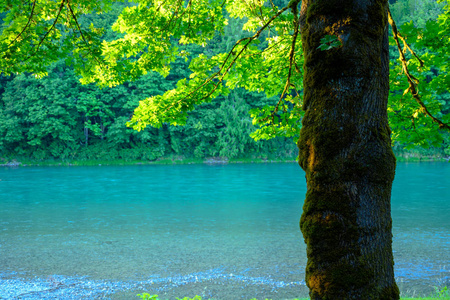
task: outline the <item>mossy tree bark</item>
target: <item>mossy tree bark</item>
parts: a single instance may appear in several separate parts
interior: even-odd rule
[[[300,150],[299,163],[306,173],[307,192],[300,224],[307,247],[306,282],[310,290],[311,299],[399,299],[399,291],[394,279],[390,206],[390,197],[396,162],[391,148],[390,131],[387,118],[387,102],[389,87],[387,0],[303,0],[300,15],[301,32],[305,58],[304,71],[304,105],[305,115],[298,145]],[[335,35],[342,42],[341,46],[325,51],[318,49],[322,38],[328,35]]]

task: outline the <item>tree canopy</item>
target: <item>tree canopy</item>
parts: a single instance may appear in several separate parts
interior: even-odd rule
[[[238,88],[265,93],[267,98],[276,97],[277,102],[250,110],[254,123],[261,127],[251,135],[256,139],[269,139],[277,136],[298,137],[302,115],[302,74],[303,56],[301,42],[298,37],[297,7],[300,1],[218,1],[206,0],[136,1],[118,6],[112,1],[67,1],[36,0],[27,2],[17,1],[3,1],[0,5],[3,20],[0,44],[1,51],[0,70],[4,75],[26,72],[42,77],[48,74],[48,67],[62,60],[73,68],[83,84],[95,83],[103,87],[111,87],[138,79],[150,72],[157,72],[166,77],[173,72],[177,59],[185,59],[189,65],[189,72],[164,93],[141,99],[128,125],[140,131],[149,125],[159,127],[166,123],[174,125],[186,124],[188,113],[198,105],[229,94],[232,89]],[[450,8],[448,0],[437,20],[420,18],[417,24],[410,22],[402,25],[400,44],[405,61],[391,59],[391,90],[388,110],[394,139],[408,146],[440,146],[448,136],[441,129],[448,129],[450,103],[448,71],[450,53],[448,27]],[[332,40],[323,39],[324,51],[333,46]],[[110,30],[107,19],[116,18]],[[419,101],[410,86],[418,91]],[[216,46],[225,42],[226,48]],[[398,56],[393,50],[390,58]],[[410,70],[405,77],[405,66]],[[394,5],[395,13],[401,10]],[[395,45],[393,36],[390,44]]]

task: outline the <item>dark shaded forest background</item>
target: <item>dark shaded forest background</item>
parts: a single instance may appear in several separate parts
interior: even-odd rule
[[[94,85],[81,85],[75,72],[62,61],[50,66],[47,78],[38,79],[29,74],[9,76],[0,76],[0,164],[15,160],[27,159],[37,161],[99,160],[106,161],[118,160],[131,161],[139,160],[152,161],[167,158],[172,160],[203,159],[211,157],[261,159],[295,159],[298,149],[292,139],[279,137],[268,140],[255,141],[249,135],[256,129],[248,112],[252,108],[276,104],[278,97],[268,98],[262,93],[251,92],[241,89],[236,89],[226,96],[222,96],[198,107],[191,113],[186,126],[163,126],[159,128],[148,128],[139,132],[125,126],[141,99],[160,94],[174,87],[178,80],[189,76],[189,60],[179,59],[172,65],[171,74],[165,78],[157,73],[150,73],[138,80],[112,88],[101,89]],[[400,0],[391,2],[391,12],[399,25],[413,20],[415,25],[424,26],[427,21],[436,19],[444,5],[428,0]],[[224,52],[239,39],[249,34],[241,30],[244,20],[231,19],[224,35],[217,35],[207,47],[185,46],[192,57],[202,52],[209,54]],[[450,147],[446,141],[441,147],[404,149],[407,145],[395,142],[393,146],[397,155],[405,157],[443,157],[450,156]],[[110,28],[123,8],[131,3],[115,3],[112,10],[105,14],[84,15],[79,21],[87,26],[92,23],[99,27]],[[450,92],[440,97],[446,102],[442,107],[442,113],[450,113]],[[104,39],[111,40],[117,38],[119,34],[109,29],[104,31]],[[395,60],[398,56],[397,50],[391,46],[391,59]],[[281,6],[285,1],[276,1]]]

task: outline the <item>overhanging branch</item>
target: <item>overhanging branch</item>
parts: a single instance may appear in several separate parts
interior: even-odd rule
[[[443,122],[437,118],[432,115],[429,111],[427,107],[420,98],[417,87],[419,80],[410,73],[407,65],[407,61],[405,55],[406,50],[409,50],[419,61],[422,68],[423,62],[415,53],[409,46],[406,41],[399,33],[395,22],[392,17],[390,10],[388,8],[388,19],[393,31],[393,36],[397,46],[399,53],[403,71],[404,71],[409,84],[409,88],[408,89],[411,93],[415,101],[417,102],[427,116],[428,115],[433,121],[433,122],[437,123],[440,129],[450,130],[450,125]],[[400,44],[400,38],[403,43],[405,48],[402,48]]]
[[[285,11],[291,7],[287,6],[280,10],[265,23],[253,36],[244,38],[237,41],[230,51],[228,53],[226,57],[219,70],[211,76],[201,85],[193,91],[186,95],[186,98],[190,96],[198,91],[213,80],[221,76],[216,84],[215,84],[213,89],[205,96],[200,99],[201,100],[205,99],[212,95],[219,85],[223,80],[225,75],[228,73],[237,60],[248,47],[252,41],[258,38],[261,34],[271,23],[274,20]],[[229,59],[230,59],[234,52],[234,49],[239,45],[245,41],[248,41],[239,52],[235,56],[226,69],[225,68]]]
[[[36,4],[36,0],[33,3],[29,18],[28,19],[27,23],[19,34],[7,45],[6,49],[7,49],[18,40],[25,31],[30,25],[33,17]],[[5,49],[4,51],[6,51]]]
[[[284,96],[288,90],[290,86],[294,86],[293,85],[290,80],[292,73],[292,67],[295,66],[296,68],[295,61],[295,49],[296,41],[298,36],[299,28],[299,21],[298,19],[296,6],[298,3],[297,1],[297,4],[294,3],[295,6],[291,7],[292,10],[294,15],[294,25],[295,27],[292,42],[290,51],[289,56],[289,67],[288,78],[287,78],[285,86],[278,102],[275,107],[274,111],[272,113],[272,120],[274,120],[274,115],[278,112],[279,106],[281,103]]]

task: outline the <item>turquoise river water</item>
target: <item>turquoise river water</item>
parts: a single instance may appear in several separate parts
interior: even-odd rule
[[[306,250],[298,224],[306,188],[304,173],[295,163],[278,164],[102,166],[94,167],[48,167],[0,168],[0,299],[138,299],[135,294],[143,292],[160,295],[163,299],[199,295],[205,298],[228,299],[272,298],[283,299],[308,296],[303,278],[306,261]],[[416,296],[431,293],[435,287],[450,286],[450,163],[399,163],[392,193],[392,206],[395,266],[396,278],[403,295]]]

